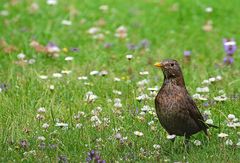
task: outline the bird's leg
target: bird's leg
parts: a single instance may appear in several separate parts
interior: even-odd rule
[[[188,153],[189,147],[189,142],[190,136],[185,135],[184,145],[185,147],[185,149]]]
[[[190,136],[186,136],[185,134],[185,139],[184,144],[188,144],[189,142]]]
[[[209,143],[211,136],[210,135],[207,135],[207,140]]]
[[[206,130],[204,132],[207,138],[208,142],[210,141],[211,135],[212,134],[208,134],[210,133]]]

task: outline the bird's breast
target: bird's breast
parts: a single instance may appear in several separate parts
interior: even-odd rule
[[[186,96],[184,88],[179,87],[170,85],[169,87],[168,85],[161,88],[155,100],[157,114],[159,114],[163,116],[172,116],[176,114],[178,116],[180,116],[185,113],[186,109],[185,111],[182,106],[181,106],[185,96]]]

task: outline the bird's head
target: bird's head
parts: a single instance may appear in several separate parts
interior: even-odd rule
[[[163,60],[162,62],[155,63],[154,65],[157,67],[161,68],[163,72],[165,79],[169,79],[182,78],[182,72],[180,66],[176,60],[168,59],[167,60]]]

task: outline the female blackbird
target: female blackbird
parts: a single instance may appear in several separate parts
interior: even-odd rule
[[[207,131],[208,127],[217,127],[213,125],[208,125],[204,123],[203,117],[197,107],[195,103],[189,94],[186,88],[181,69],[177,61],[169,59],[160,63],[156,63],[155,66],[161,68],[163,72],[164,77],[164,81],[162,86],[155,99],[155,106],[157,115],[162,126],[170,135],[185,136],[187,141],[190,137],[190,136],[198,132],[203,130],[206,135],[208,135]]]

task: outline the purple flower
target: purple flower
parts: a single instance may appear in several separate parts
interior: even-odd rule
[[[130,43],[129,43],[125,46],[127,46],[128,50],[137,50],[138,48],[138,46],[134,44]]]
[[[187,50],[184,51],[184,56],[187,57],[191,55],[191,51]]]
[[[223,41],[224,49],[227,55],[232,56],[236,50],[237,48],[236,43],[234,39],[223,39]]]
[[[25,149],[28,148],[29,144],[27,140],[21,140],[19,143],[20,147]]]
[[[56,53],[60,52],[60,48],[55,44],[51,42],[49,42],[46,47],[48,52],[51,53]]]
[[[95,155],[95,151],[93,150],[91,150],[90,155],[92,157],[96,156]]]
[[[205,107],[209,107],[209,103],[208,102],[204,102],[203,105]]]
[[[5,83],[1,83],[0,86],[0,92],[5,91],[7,91],[8,88],[6,84]]]
[[[99,155],[95,155],[95,160],[98,161],[101,159]]]
[[[92,159],[93,158],[87,157],[86,160],[86,162],[90,162]]]
[[[55,43],[51,42],[50,41],[47,45],[47,47],[53,47],[57,46]]]
[[[46,144],[43,142],[41,142],[38,146],[38,148],[42,150],[46,148]]]
[[[144,48],[145,49],[149,48],[150,44],[150,42],[146,39],[144,39],[140,41],[139,46],[140,48]]]
[[[103,47],[107,49],[111,48],[113,45],[114,44],[110,43],[106,42],[107,43],[104,43]]]
[[[56,150],[58,146],[57,144],[50,144],[49,147],[51,149]]]
[[[92,161],[99,163],[105,163],[105,160],[101,160],[101,158],[99,154],[98,153],[98,152],[93,151],[95,150],[90,150],[92,151],[88,152],[88,158],[87,156],[86,160],[88,163]]]
[[[67,163],[68,162],[68,158],[66,156],[62,155],[61,154],[58,158],[59,162],[63,163]]]
[[[229,64],[229,65],[233,63],[234,61],[234,59],[230,56],[228,56],[224,58],[224,62],[225,64]]]
[[[74,52],[78,52],[79,50],[79,48],[73,48],[75,47],[69,49],[71,50],[69,51]]]

